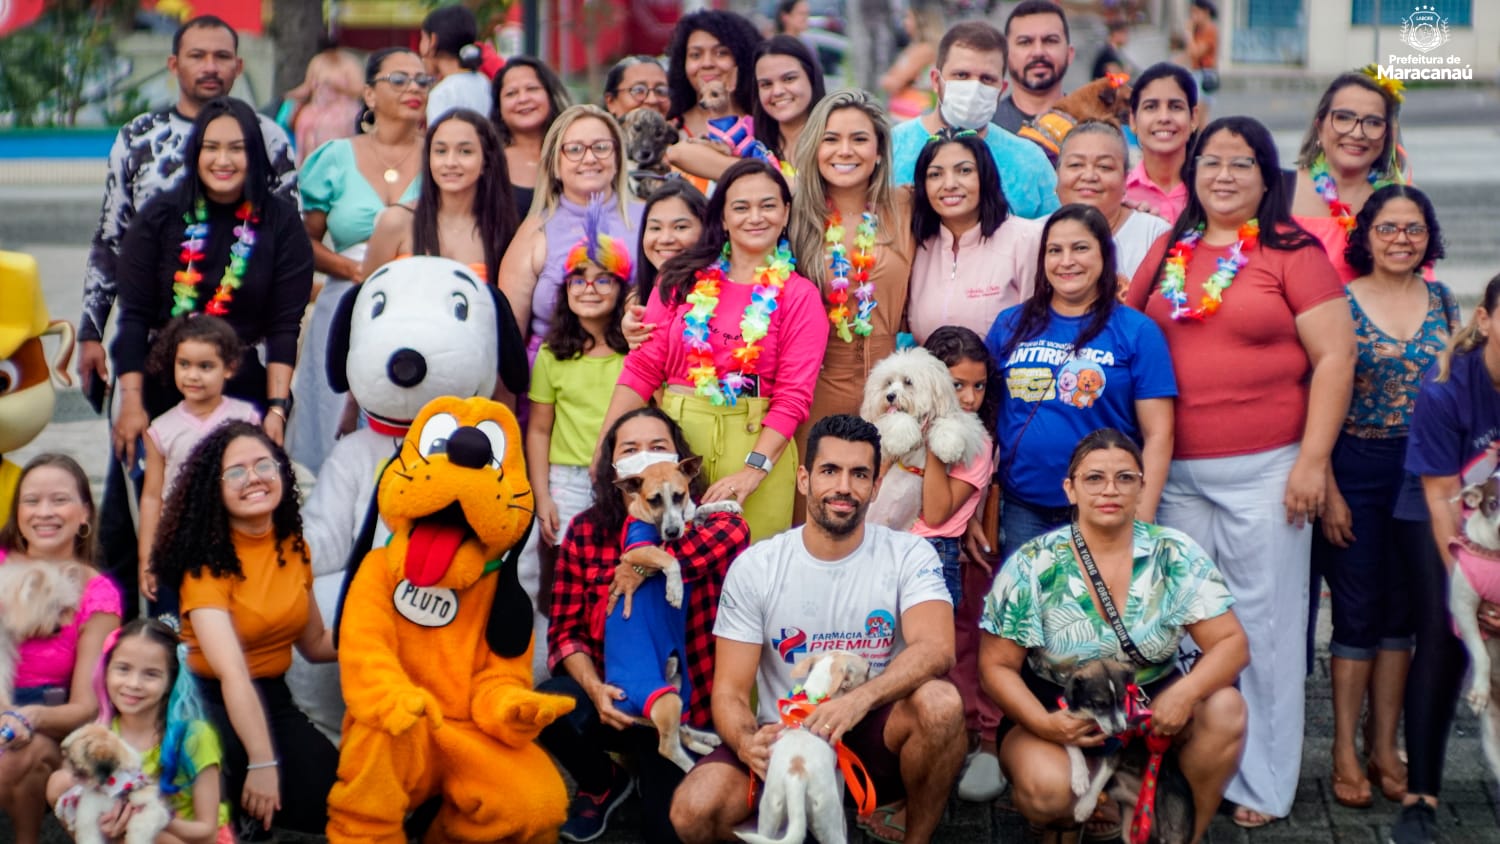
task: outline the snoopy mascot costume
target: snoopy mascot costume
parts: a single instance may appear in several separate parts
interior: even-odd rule
[[[383,546],[390,534],[373,509],[380,471],[401,445],[411,422],[425,405],[442,395],[463,398],[493,396],[497,378],[515,395],[526,394],[528,373],[524,342],[506,299],[466,265],[441,257],[413,256],[386,263],[340,300],[329,335],[327,355],[328,380],[336,392],[350,392],[363,412],[360,428],[336,441],[301,512],[315,578],[314,593],[324,619],[335,619],[345,569],[353,554],[362,558],[369,548]],[[300,707],[323,732],[337,742],[344,710],[337,664],[311,665],[297,655],[287,680]]]

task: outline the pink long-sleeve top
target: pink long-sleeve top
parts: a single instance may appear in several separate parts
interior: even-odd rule
[[[794,271],[785,284],[771,316],[768,335],[762,340],[757,372],[760,380],[759,396],[769,399],[769,408],[762,424],[791,439],[796,429],[807,417],[829,334],[820,293],[812,282]],[[663,385],[693,386],[687,377],[686,355],[688,348],[683,339],[684,318],[691,309],[691,304],[664,305],[659,294],[650,296],[643,322],[657,326],[647,341],[627,355],[618,384],[632,389],[647,401]],[[735,369],[732,352],[742,344],[740,322],[754,287],[731,282],[721,285],[720,300],[709,323],[715,361],[721,373]]]

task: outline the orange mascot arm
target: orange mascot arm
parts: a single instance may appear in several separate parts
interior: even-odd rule
[[[342,688],[348,715],[356,721],[394,735],[401,735],[426,714],[435,730],[442,725],[441,707],[433,695],[413,683],[401,663],[398,649],[397,618],[392,602],[396,581],[387,562],[385,548],[376,548],[366,556],[351,585],[346,599],[340,635],[340,664]]]
[[[475,724],[486,734],[509,746],[519,748],[534,740],[545,727],[573,710],[576,702],[570,697],[536,692],[531,687],[531,652],[529,648],[523,658],[507,659],[490,652],[486,657],[484,666],[474,680],[472,714]]]

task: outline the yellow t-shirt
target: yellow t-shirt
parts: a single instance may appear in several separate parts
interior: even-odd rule
[[[217,731],[206,721],[196,720],[189,723],[183,741],[182,753],[191,766],[180,765],[173,780],[179,790],[167,798],[176,816],[188,820],[195,819],[192,789],[198,774],[206,768],[223,765],[223,750]],[[142,754],[142,773],[153,779],[159,779],[161,772],[161,744]],[[217,824],[222,827],[230,822],[230,803],[221,799],[218,809]],[[118,734],[119,724],[117,717],[110,728]]]
[[[619,353],[603,356],[584,355],[560,362],[545,343],[538,352],[534,365],[529,396],[531,402],[554,405],[555,416],[549,452],[549,463],[558,465],[587,466],[591,463],[611,397],[623,366],[624,355]]]
[[[291,538],[281,543],[286,565],[279,565],[274,530],[255,538],[234,530],[232,540],[244,578],[210,576],[203,570],[185,577],[180,592],[183,639],[188,646],[188,666],[196,675],[214,679],[216,675],[201,650],[190,616],[194,609],[216,608],[228,611],[252,678],[275,677],[285,673],[291,664],[292,647],[306,627],[313,576],[306,555],[295,552]]]

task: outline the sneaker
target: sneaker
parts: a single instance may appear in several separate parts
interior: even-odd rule
[[[612,765],[613,774],[610,784],[602,794],[591,794],[579,789],[570,805],[567,821],[558,833],[561,839],[572,842],[588,842],[599,838],[606,830],[609,817],[627,798],[635,785],[628,771],[617,765]]]
[[[974,802],[991,802],[1000,796],[1005,786],[1005,781],[996,756],[985,752],[978,752],[969,762],[957,786],[958,796],[965,801]]]
[[[1431,844],[1436,841],[1437,814],[1434,806],[1422,800],[1401,808],[1396,822],[1391,829],[1388,844]]]

